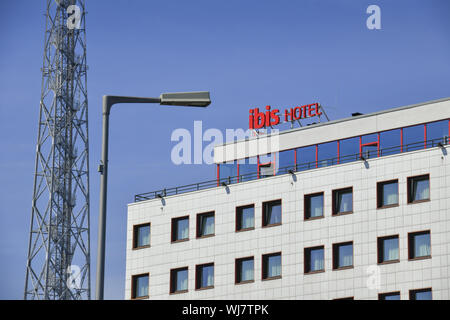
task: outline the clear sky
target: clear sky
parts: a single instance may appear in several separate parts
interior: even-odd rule
[[[324,105],[331,119],[345,118],[355,111],[366,113],[450,96],[450,1],[446,0],[264,0],[190,0],[114,0],[87,0],[87,44],[91,181],[91,252],[92,296],[94,292],[97,243],[99,176],[96,170],[100,158],[101,126],[101,97],[105,94],[144,96],[158,96],[162,92],[210,90],[213,103],[206,109],[163,108],[156,105],[119,105],[112,110],[110,128],[110,161],[106,259],[105,299],[122,299],[124,295],[127,203],[132,203],[134,194],[206,180],[214,179],[215,167],[206,165],[173,165],[169,154],[175,143],[170,140],[172,131],[180,127],[193,131],[194,120],[203,120],[203,128],[247,128],[248,109],[270,105],[284,108],[318,101]],[[46,0],[0,1],[0,299],[21,299],[23,295],[30,218],[41,79]],[[381,9],[381,30],[370,30],[366,27],[367,7],[376,3]]]

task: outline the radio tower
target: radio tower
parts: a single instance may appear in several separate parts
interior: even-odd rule
[[[24,297],[26,299],[48,299],[55,300],[90,299],[89,179],[88,126],[88,117],[85,15],[85,0],[46,0],[46,23],[40,106],[31,219]]]

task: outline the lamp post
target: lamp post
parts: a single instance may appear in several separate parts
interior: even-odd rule
[[[107,202],[107,186],[108,164],[108,146],[109,124],[109,116],[111,108],[114,104],[123,103],[158,103],[162,105],[188,106],[199,107],[206,107],[211,103],[209,92],[188,92],[184,93],[162,93],[159,98],[133,97],[104,95],[102,100],[103,104],[102,108],[103,118],[102,149],[101,162],[98,169],[101,175],[100,188],[99,220],[98,233],[97,269],[96,278],[96,300],[103,300],[104,294],[104,273],[105,251],[106,208]]]

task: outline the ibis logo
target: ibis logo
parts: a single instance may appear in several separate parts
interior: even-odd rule
[[[308,105],[292,107],[284,110],[284,114],[280,114],[280,109],[271,109],[270,105],[265,106],[265,112],[261,112],[259,108],[250,109],[249,114],[249,129],[258,129],[270,127],[280,124],[283,116],[284,122],[290,122],[298,120],[322,115],[321,108],[319,103],[306,104]]]

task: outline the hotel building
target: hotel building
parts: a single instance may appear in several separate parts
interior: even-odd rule
[[[216,146],[213,152],[218,176],[211,181],[137,195],[128,208],[125,299],[412,299],[450,299],[450,176],[449,145],[450,98],[334,120]]]

